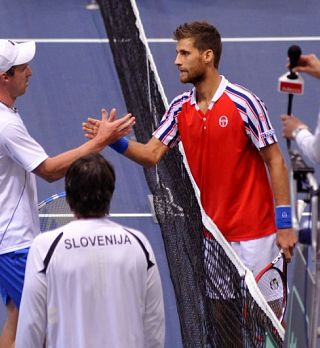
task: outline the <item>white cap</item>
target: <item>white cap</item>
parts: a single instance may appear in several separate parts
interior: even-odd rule
[[[34,41],[30,41],[22,43],[18,43],[10,40],[0,40],[0,74],[8,71],[12,66],[24,64],[30,62],[33,58],[35,54],[36,48]]]

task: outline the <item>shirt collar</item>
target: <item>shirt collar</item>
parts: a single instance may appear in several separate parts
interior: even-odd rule
[[[216,101],[221,97],[227,87],[228,81],[223,75],[219,75],[221,76],[221,80],[219,85],[215,93],[212,98],[211,102],[209,104],[208,109],[211,109]],[[191,93],[191,99],[190,101],[191,105],[195,105],[196,103],[196,90],[194,86]]]

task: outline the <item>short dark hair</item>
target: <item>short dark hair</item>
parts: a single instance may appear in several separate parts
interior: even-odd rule
[[[185,23],[181,25],[174,31],[173,35],[174,39],[178,41],[182,39],[190,38],[194,39],[194,45],[198,50],[203,51],[210,49],[213,51],[215,56],[214,63],[215,68],[218,68],[221,55],[222,51],[222,47],[221,36],[217,28],[205,21],[195,21],[193,22]]]
[[[101,155],[97,153],[81,157],[73,163],[68,170],[65,177],[65,185],[66,197],[72,211],[78,216],[84,218],[97,217],[101,217],[109,213],[111,199],[115,188],[115,173],[112,165]]]
[[[14,76],[15,70],[15,66],[12,66],[7,72],[6,70],[6,74],[10,76]]]

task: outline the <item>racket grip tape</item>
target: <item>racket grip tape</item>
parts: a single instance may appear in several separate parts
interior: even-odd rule
[[[125,137],[122,137],[115,142],[111,144],[109,144],[110,147],[119,153],[122,154],[127,150],[129,144],[129,140]]]
[[[290,205],[282,205],[276,207],[276,225],[278,229],[287,229],[292,228],[292,209]]]

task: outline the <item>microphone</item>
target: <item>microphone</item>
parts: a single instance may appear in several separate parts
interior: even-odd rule
[[[289,68],[289,74],[287,73],[281,76],[278,81],[278,90],[283,93],[288,93],[288,101],[287,114],[290,115],[292,114],[292,103],[294,94],[300,95],[303,94],[304,86],[304,82],[302,78],[298,73],[293,73],[292,69],[297,66],[302,52],[300,47],[296,45],[289,46],[289,48],[287,53],[290,61]],[[291,143],[290,139],[287,139],[287,148],[290,154],[291,148]]]
[[[291,45],[288,50],[289,64],[289,74],[287,73],[281,76],[278,81],[278,89],[280,92],[299,95],[303,94],[304,90],[304,81],[301,76],[297,73],[296,73],[291,70],[297,66],[302,52],[300,47],[296,45]],[[291,115],[291,110],[287,113]]]
[[[289,47],[288,51],[289,63],[290,61],[289,67],[290,73],[288,76],[289,79],[295,79],[297,78],[297,74],[291,70],[297,66],[302,52],[300,47],[296,45],[293,45]]]

